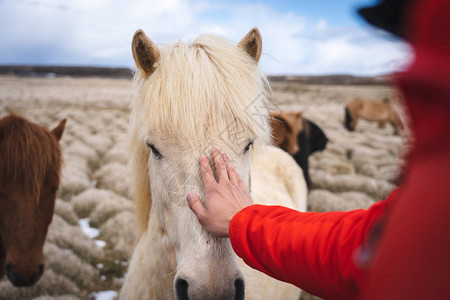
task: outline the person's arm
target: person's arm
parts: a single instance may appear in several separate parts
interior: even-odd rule
[[[311,293],[327,299],[355,299],[358,295],[363,275],[353,262],[355,252],[365,241],[369,231],[377,218],[383,213],[388,201],[383,201],[374,205],[368,210],[356,210],[348,212],[306,213],[279,206],[252,205],[242,210],[235,215],[230,224],[229,235],[234,250],[248,265],[280,280],[291,283]]]
[[[212,155],[216,166],[217,182],[209,165],[209,160],[203,155],[200,160],[202,179],[204,180],[206,200],[204,205],[196,194],[188,194],[188,203],[206,230],[217,236],[225,237],[229,235],[235,252],[250,266],[278,279],[292,283],[314,294],[331,299],[353,299],[358,291],[359,272],[354,265],[352,259],[353,252],[362,244],[374,221],[384,210],[387,201],[376,204],[368,210],[357,210],[349,212],[317,213],[303,213],[282,207],[254,205],[249,195],[227,156],[214,149]]]

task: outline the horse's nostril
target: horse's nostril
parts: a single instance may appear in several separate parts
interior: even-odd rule
[[[189,300],[188,291],[188,287],[189,285],[187,281],[181,278],[177,278],[175,282],[175,287],[177,300]]]
[[[12,272],[13,265],[11,264],[13,263],[6,263],[5,266],[5,270],[7,274]]]
[[[42,276],[42,275],[44,271],[44,264],[39,264],[38,267],[38,275],[39,277]]]
[[[245,285],[244,280],[239,278],[240,279],[235,280],[234,284],[235,288],[235,300],[243,300],[245,297]]]

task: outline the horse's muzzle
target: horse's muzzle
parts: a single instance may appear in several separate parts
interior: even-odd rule
[[[234,281],[234,291],[225,291],[220,295],[214,295],[213,298],[223,300],[244,300],[245,296],[245,284],[243,279],[239,278]],[[175,291],[177,300],[194,300],[189,295],[188,288],[189,290],[189,282],[180,277],[175,280]],[[197,299],[204,299],[203,297]]]
[[[23,287],[30,286],[36,283],[41,277],[44,271],[44,264],[40,264],[34,267],[30,270],[25,271],[27,272],[17,270],[17,267],[11,263],[6,263],[5,268],[5,272],[7,277],[12,284],[17,287]]]

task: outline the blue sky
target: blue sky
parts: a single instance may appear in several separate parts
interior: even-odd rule
[[[355,12],[358,7],[373,4],[376,0],[302,0],[292,1],[246,0],[216,1],[194,0],[51,0],[0,0],[0,64],[75,65],[133,67],[130,45],[133,33],[141,27],[156,44],[164,44],[180,40],[191,41],[200,34],[208,33],[219,34],[236,43],[255,25],[260,29],[263,39],[263,54],[259,64],[266,74],[298,74],[313,75],[336,74],[371,75],[385,74],[402,69],[411,58],[411,51],[406,44],[366,24]]]
[[[373,0],[322,0],[310,1],[312,0],[271,1],[267,0],[263,1],[257,1],[253,0],[249,1],[243,1],[235,0],[231,2],[240,3],[246,2],[255,4],[260,3],[284,13],[293,12],[299,15],[303,15],[312,20],[326,19],[330,24],[337,25],[353,25],[359,23],[365,23],[361,18],[357,17],[356,9],[363,6],[373,5],[377,1]]]

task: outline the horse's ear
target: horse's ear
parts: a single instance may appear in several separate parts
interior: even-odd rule
[[[271,118],[276,117],[278,114],[278,112],[270,112],[269,114]]]
[[[255,27],[250,30],[238,44],[239,49],[240,48],[247,53],[254,59],[257,64],[259,60],[261,55],[262,49],[262,39],[259,30]]]
[[[55,136],[58,141],[60,140],[63,134],[65,127],[67,119],[63,118],[55,128],[51,130],[51,133]]]
[[[284,122],[284,120],[283,116],[281,112],[270,112],[270,120],[274,121],[272,122],[280,123]]]
[[[156,65],[160,57],[160,53],[157,46],[149,39],[141,29],[138,29],[134,35],[132,42],[132,51],[133,57],[137,67],[145,74],[145,78],[149,76],[155,71]]]

